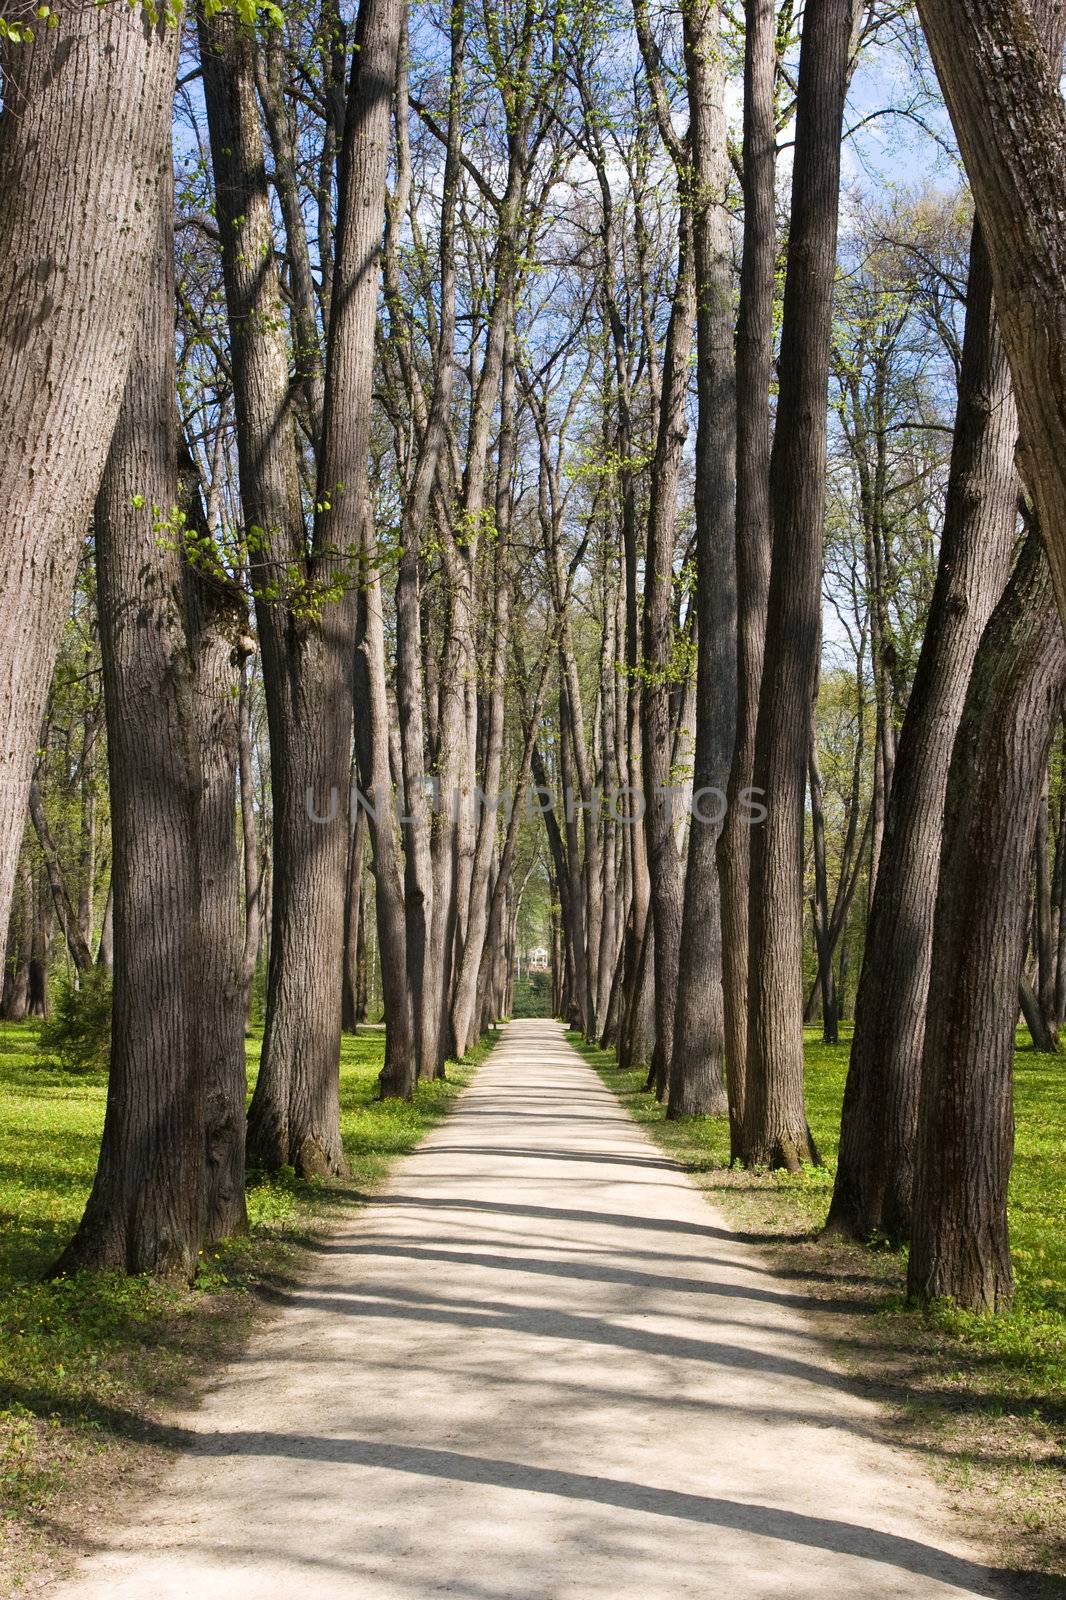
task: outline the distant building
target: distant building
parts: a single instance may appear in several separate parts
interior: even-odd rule
[[[526,953],[526,966],[529,973],[545,972],[549,971],[549,952],[543,947],[535,947]]]

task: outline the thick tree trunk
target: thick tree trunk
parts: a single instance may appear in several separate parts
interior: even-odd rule
[[[0,389],[5,399],[0,467],[0,730],[0,948],[6,934],[35,748],[77,560],[120,405],[136,325],[155,250],[154,226],[162,182],[170,167],[170,123],[179,28],[162,22],[151,28],[140,10],[125,6],[83,7],[65,2],[54,8],[57,27],[37,26],[34,42],[8,43],[2,52],[3,100],[0,128]]]
[[[746,0],[743,160],[744,231],[736,353],[737,389],[736,575],[737,585],[737,726],[725,821],[719,842],[726,1070],[732,1159],[740,1159],[747,1059],[748,896],[752,821],[740,799],[753,784],[755,740],[765,639],[772,538],[769,497],[770,401],[773,348],[773,305],[777,242],[775,208],[776,132],[774,89],[776,66],[776,9],[773,0]]]
[[[966,325],[955,434],[938,572],[913,688],[900,736],[893,788],[856,999],[855,1027],[843,1108],[840,1151],[828,1226],[832,1234],[863,1239],[880,1232],[897,1243],[908,1237],[915,1136],[941,846],[943,810],[951,751],[979,642],[1008,578],[1017,522],[1018,482],[1015,460],[1017,421],[1010,375],[993,304],[991,277],[979,227],[973,233]]]
[[[204,1228],[205,1066],[199,1023],[203,975],[198,952],[202,885],[198,841],[202,776],[193,663],[188,638],[182,555],[158,539],[153,508],[178,504],[173,327],[173,262],[170,206],[157,206],[157,267],[95,511],[100,630],[107,715],[113,850],[115,953],[111,1063],[102,1147],[92,1191],[77,1233],[56,1264],[55,1272],[108,1268],[192,1279]]]
[[[1016,570],[978,651],[951,763],[946,802],[942,863],[936,910],[928,1021],[924,1044],[908,1291],[924,1303],[946,1296],[969,1311],[993,1311],[1010,1305],[1013,1289],[1007,1226],[1007,1188],[1013,1152],[1012,1076],[1019,975],[1023,958],[1028,879],[1036,818],[1053,725],[1066,683],[1066,644],[1040,539],[1033,527]]]
[[[692,228],[696,287],[698,411],[695,496],[698,641],[696,729],[692,805],[681,936],[685,957],[679,967],[668,1105],[669,1115],[725,1115],[728,1106],[723,1078],[725,1036],[720,885],[716,851],[722,829],[736,734],[737,639],[736,547],[736,401],[731,234],[726,198],[729,168],[720,8],[713,0],[699,0],[683,9],[692,155]]]
[[[749,899],[748,1060],[742,1157],[747,1165],[796,1167],[817,1157],[805,1118],[803,1084],[803,820],[810,719],[818,672],[827,435],[826,410],[840,177],[840,146],[852,21],[851,0],[810,0],[804,15],[777,421],[769,473],[774,533],[765,661],[757,722],[754,785],[765,792],[767,819],[753,834]]]
[[[989,253],[997,301],[1019,409],[1024,452],[1019,464],[1036,503],[1062,615],[1066,616],[1066,287],[1066,111],[1060,89],[1061,50],[1047,51],[1048,27],[1058,9],[1056,0],[919,0],[918,10],[961,149]]]

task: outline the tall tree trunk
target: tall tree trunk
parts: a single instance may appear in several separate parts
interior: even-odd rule
[[[980,639],[1008,578],[1017,522],[1018,482],[1015,460],[1017,420],[1009,368],[994,309],[991,276],[979,225],[972,237],[967,313],[954,442],[938,571],[914,683],[900,735],[894,781],[856,998],[855,1026],[843,1107],[840,1152],[827,1228],[839,1236],[865,1238],[877,1232],[899,1243],[909,1232],[915,1137],[941,846],[943,810],[951,752]]]
[[[479,1025],[478,982],[491,915],[489,884],[497,832],[497,807],[500,795],[505,731],[505,700],[511,607],[510,528],[515,452],[515,371],[512,330],[508,329],[503,362],[500,435],[497,450],[496,527],[492,655],[481,806],[472,875],[466,933],[459,959],[452,995],[452,1037],[457,1056],[463,1056],[474,1041],[474,1030]]]
[[[0,58],[4,85],[0,132],[0,389],[4,397],[4,429],[0,465],[0,729],[0,949],[4,943],[38,733],[82,542],[119,410],[134,334],[156,247],[154,224],[163,180],[171,163],[170,128],[179,28],[162,20],[152,28],[140,10],[125,6],[85,7],[64,3],[54,9],[56,27],[36,26],[34,42],[8,42]]]
[[[56,1265],[55,1272],[108,1268],[192,1279],[204,1228],[205,1070],[198,1020],[203,976],[198,953],[201,889],[198,834],[201,775],[194,668],[189,649],[182,555],[157,538],[154,509],[179,503],[175,403],[172,212],[157,205],[156,271],[95,511],[100,630],[106,704],[113,843],[115,954],[111,1061],[103,1139],[93,1188],[78,1230]]]
[[[756,734],[755,787],[766,792],[767,820],[753,832],[749,900],[749,969],[748,1060],[742,1157],[747,1165],[798,1167],[805,1160],[817,1158],[804,1112],[802,1011],[803,893],[803,820],[810,720],[818,673],[827,437],[826,408],[839,197],[840,148],[853,10],[850,0],[810,0],[804,15],[777,420],[769,474],[774,533],[765,658]]]
[[[736,381],[733,342],[732,243],[726,197],[729,168],[720,8],[713,0],[697,0],[683,9],[692,155],[692,228],[696,287],[698,412],[695,491],[698,636],[697,701],[693,794],[681,937],[686,956],[679,969],[668,1107],[670,1115],[725,1115],[728,1105],[723,1081],[724,1031],[721,904],[716,851],[723,823],[736,734],[737,628],[735,491],[736,487]]]
[[[748,892],[751,845],[751,817],[740,801],[753,784],[755,740],[765,639],[772,538],[769,496],[770,418],[776,230],[775,205],[776,135],[774,92],[776,65],[776,12],[774,0],[746,0],[743,160],[744,231],[736,353],[737,381],[737,486],[736,513],[737,645],[737,726],[725,821],[719,842],[726,1070],[732,1159],[740,1159],[747,1059]]]
[[[254,536],[253,562],[270,730],[274,820],[273,918],[263,1056],[249,1115],[249,1158],[268,1169],[291,1163],[302,1175],[326,1175],[346,1170],[338,1122],[344,880],[347,834],[338,800],[347,791],[351,733],[351,673],[357,601],[354,573],[370,516],[366,483],[372,355],[389,112],[399,31],[396,0],[365,0],[360,7],[345,116],[334,282],[345,286],[331,301],[321,453],[313,534],[308,543],[297,481],[281,298],[272,262],[272,227],[254,82],[255,35],[225,14],[200,23],[201,49],[231,335],[243,513]],[[292,594],[278,583],[278,569],[300,574]]]
[[[1009,1306],[1013,1290],[1007,1226],[1007,1188],[1013,1152],[1012,1072],[1019,975],[1023,956],[1028,880],[1036,819],[1053,724],[1066,683],[1066,646],[1046,560],[1034,526],[1001,604],[989,624],[977,655],[949,774],[922,1076],[908,1289],[922,1303],[946,1296],[964,1308],[982,1313]]]
[[[673,604],[673,569],[679,472],[687,428],[685,400],[696,303],[690,217],[683,215],[676,282],[667,336],[648,519],[643,626],[642,764],[645,787],[645,821],[654,931],[655,1036],[652,1066],[658,1098],[666,1098],[672,1054],[684,893],[682,862],[678,848],[672,774],[674,733],[670,676],[674,639]]]
[[[250,1017],[252,990],[262,945],[265,869],[260,863],[254,796],[249,673],[245,667],[241,675],[238,704],[238,735],[239,785],[244,898],[244,942],[242,966],[240,1010],[246,1028]]]
[[[187,561],[184,566],[184,606],[190,663],[193,672],[195,756],[198,776],[195,823],[200,904],[191,957],[198,969],[196,1021],[204,1101],[205,1169],[203,1240],[206,1244],[246,1230],[245,1165],[247,1076],[244,1043],[245,1021],[243,973],[244,942],[240,919],[241,887],[236,822],[240,734],[240,688],[245,660],[252,650],[245,597],[240,589]],[[182,441],[178,445],[179,499],[189,527],[205,542],[210,538],[195,467]],[[177,437],[179,424],[175,405],[172,426]]]

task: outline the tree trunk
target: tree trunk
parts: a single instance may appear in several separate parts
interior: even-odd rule
[[[356,1033],[360,1019],[360,947],[363,942],[364,908],[362,894],[367,827],[365,810],[353,797],[350,806],[350,832],[346,881],[344,934],[344,960],[342,1026],[345,1032]]]
[[[205,1172],[203,1242],[207,1244],[246,1230],[245,1169],[247,1075],[244,1042],[246,1016],[243,979],[244,941],[241,926],[241,882],[236,823],[240,733],[240,688],[245,660],[251,649],[246,600],[240,589],[202,571],[191,560],[184,563],[184,608],[193,685],[195,756],[199,778],[195,819],[200,920],[186,935],[194,941],[191,957],[198,969],[196,1021],[204,1100]],[[187,525],[205,542],[209,536],[196,469],[182,441],[179,445],[179,494]],[[177,438],[179,425],[175,406],[172,425]]]
[[[647,849],[651,886],[651,913],[655,931],[654,948],[655,1028],[653,1074],[658,1098],[666,1099],[672,1055],[684,894],[683,864],[678,850],[672,774],[674,733],[670,676],[674,639],[673,604],[673,569],[679,472],[687,428],[685,405],[693,324],[696,308],[690,219],[683,215],[676,284],[668,329],[649,508],[644,593],[643,642],[642,748]]]
[[[1066,617],[1066,216],[1066,111],[1060,89],[1061,51],[1047,50],[1048,28],[1058,8],[1054,0],[919,0],[918,10],[964,160],[985,237],[1020,416],[1023,450],[1019,466],[1034,496],[1062,615]]]
[[[224,14],[200,23],[203,70],[230,325],[243,513],[254,534],[253,563],[270,729],[274,819],[273,915],[263,1056],[249,1115],[249,1160],[271,1169],[290,1163],[305,1177],[346,1171],[340,1133],[338,1072],[341,1018],[344,870],[347,836],[339,802],[348,785],[351,733],[351,671],[356,619],[355,567],[366,538],[370,391],[389,112],[399,28],[396,0],[363,0],[359,13],[342,148],[334,286],[328,335],[323,433],[313,534],[308,548],[296,472],[281,299],[272,261],[272,228],[254,83],[254,35]],[[278,568],[299,574],[292,594],[278,580]]]
[[[0,454],[0,503],[4,508],[0,554],[0,948],[6,933],[36,743],[79,553],[120,405],[134,334],[155,250],[154,222],[164,176],[171,169],[170,122],[180,28],[162,21],[151,28],[140,10],[125,6],[82,7],[65,3],[54,9],[57,27],[36,26],[34,42],[7,43],[2,50],[3,108],[0,121],[0,390],[4,397],[4,447]]]
[[[733,343],[732,241],[726,198],[729,169],[720,9],[712,0],[699,0],[683,9],[692,152],[692,226],[696,285],[698,414],[695,488],[698,643],[696,728],[692,807],[681,936],[686,959],[679,966],[668,1106],[669,1115],[724,1115],[728,1108],[723,1076],[725,1035],[720,884],[716,852],[723,825],[736,733],[737,635],[736,550],[736,380]]]
[[[1034,1050],[1040,1053],[1050,1054],[1057,1052],[1057,1040],[1040,1004],[1039,998],[1023,968],[1019,981],[1019,1005],[1030,1033]]]
[[[972,238],[968,301],[955,433],[938,571],[914,683],[899,740],[894,781],[855,1005],[855,1026],[843,1107],[838,1167],[827,1227],[838,1236],[864,1238],[880,1232],[896,1243],[908,1237],[917,1115],[946,788],[953,744],[980,640],[1009,575],[1017,521],[1018,481],[1015,463],[1017,420],[1008,365],[995,314],[991,278],[979,226]]]
[[[40,846],[56,912],[76,969],[80,973],[88,972],[94,965],[93,958],[68,891],[47,819],[43,800],[37,780],[32,778],[29,789],[29,811]]]
[[[1019,977],[1023,955],[1028,881],[1037,811],[1053,725],[1066,683],[1066,643],[1043,550],[1034,526],[1014,575],[979,647],[949,773],[922,1077],[908,1289],[911,1296],[925,1303],[944,1297],[973,1312],[1009,1307],[1013,1292],[1007,1225],[1007,1189],[1013,1150],[1012,1074]]]
[[[112,828],[115,947],[111,1065],[102,1145],[93,1188],[78,1230],[54,1268],[57,1273],[108,1268],[191,1280],[195,1272],[204,1226],[205,1072],[198,1018],[203,977],[198,954],[201,884],[197,837],[201,771],[181,553],[158,538],[155,509],[178,504],[175,401],[172,214],[169,204],[157,207],[157,265],[94,515],[100,626],[107,719]]]
[[[33,952],[33,887],[32,874],[27,866],[21,872],[16,917],[10,918],[7,946],[7,961],[4,975],[3,1014],[5,1021],[22,1022],[30,1012],[30,968]]]
[[[749,966],[748,1059],[742,1157],[747,1165],[798,1168],[804,1160],[817,1159],[804,1112],[802,1012],[803,902],[803,821],[810,720],[818,673],[827,429],[828,366],[836,256],[841,136],[852,21],[851,0],[810,0],[805,12],[801,50],[791,219],[780,365],[779,399],[770,473],[774,533],[765,658],[757,723],[754,786],[766,792],[767,820],[753,832],[749,900]]]
[[[740,1159],[747,1058],[748,905],[752,822],[741,800],[753,783],[755,739],[765,639],[772,538],[769,498],[770,400],[773,351],[773,310],[777,241],[775,209],[776,133],[774,90],[776,67],[776,12],[774,0],[746,0],[743,159],[744,230],[736,352],[737,410],[736,560],[737,600],[737,726],[725,821],[719,842],[726,1070],[732,1160]]]
[[[246,1028],[250,1017],[252,990],[262,945],[265,870],[260,864],[254,798],[249,675],[246,666],[241,675],[238,705],[238,731],[239,785],[244,898],[244,943],[242,965],[240,1009]]]
[[[823,1042],[834,1045],[838,1043],[838,1022],[830,940],[823,787],[815,731],[812,723],[810,742],[809,773],[815,882],[815,891],[812,907],[819,975],[817,989],[820,993],[823,1027]]]

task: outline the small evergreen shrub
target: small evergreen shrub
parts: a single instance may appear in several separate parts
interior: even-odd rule
[[[73,1072],[106,1073],[110,1062],[111,1040],[111,975],[105,968],[95,967],[88,973],[81,975],[78,988],[71,982],[65,983],[57,995],[52,1016],[42,1026],[39,1037],[39,1049],[65,1069]]]

